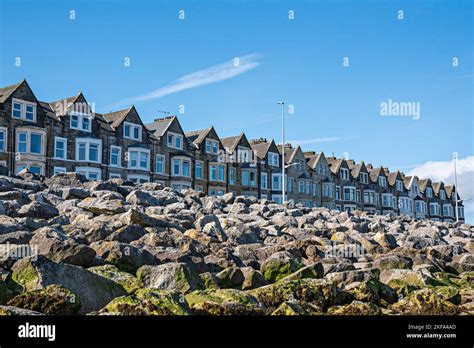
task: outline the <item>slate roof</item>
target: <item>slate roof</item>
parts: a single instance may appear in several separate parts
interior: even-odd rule
[[[103,118],[114,128],[118,127],[134,107],[133,105],[129,107],[130,108],[120,110],[113,112],[103,114]]]
[[[195,144],[200,144],[204,141],[206,137],[213,128],[212,126],[205,129],[198,130],[194,131],[186,132],[185,135],[190,141],[191,142]]]
[[[266,156],[271,145],[273,140],[271,141],[262,142],[258,143],[254,143],[250,142],[250,144],[254,152],[256,152],[258,158],[262,159]]]
[[[233,152],[236,148],[241,139],[244,135],[244,133],[243,133],[238,134],[240,135],[222,138],[221,137],[221,142],[222,144],[228,151]]]
[[[162,137],[166,132],[169,127],[176,118],[176,116],[169,116],[167,117],[155,119],[153,123],[147,124],[146,123],[146,127],[156,135]]]
[[[0,102],[3,103],[8,99],[23,82],[25,82],[25,80],[21,80],[21,81],[15,84],[7,86],[0,88]]]
[[[313,169],[315,169],[315,167],[322,155],[322,152],[310,156],[308,162],[308,166]]]

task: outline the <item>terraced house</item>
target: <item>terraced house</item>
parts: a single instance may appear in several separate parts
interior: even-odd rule
[[[464,206],[454,186],[406,175],[398,170],[391,172],[386,168],[344,158],[326,157],[323,152],[303,151],[300,146],[285,144],[284,148],[273,141],[262,138],[249,141],[244,133],[230,137],[220,138],[213,126],[201,130],[185,132],[176,116],[158,118],[146,125],[134,106],[102,114],[97,113],[82,92],[53,102],[39,101],[26,81],[22,81],[0,89],[0,166],[3,172],[14,174],[26,169],[39,175],[49,176],[65,172],[78,172],[93,180],[104,180],[119,178],[137,183],[154,182],[179,190],[192,188],[210,195],[222,195],[227,192],[267,199],[282,203],[282,192],[285,187],[287,202],[308,207],[320,207],[349,211],[359,210],[374,214],[404,214],[420,220],[426,218],[442,221],[455,221],[457,212],[460,221],[464,220]],[[286,182],[282,181],[282,154],[284,150]]]

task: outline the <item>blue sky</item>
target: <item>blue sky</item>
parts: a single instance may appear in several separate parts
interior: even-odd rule
[[[473,6],[471,1],[139,1],[46,1],[0,0],[1,6],[1,86],[26,78],[39,99],[50,101],[69,96],[82,90],[89,102],[94,102],[99,113],[107,111],[123,102],[133,101],[145,122],[150,122],[164,110],[178,115],[185,130],[201,129],[213,124],[221,136],[235,135],[243,130],[249,138],[268,137],[280,142],[279,99],[294,106],[294,113],[287,118],[287,139],[301,143],[302,147],[340,156],[345,152],[352,158],[408,172],[430,161],[448,161],[455,150],[461,159],[474,155],[473,74]],[[252,67],[234,77],[146,100],[133,99],[173,85],[180,78],[201,71],[206,75],[212,67],[223,67],[234,58],[251,55]],[[380,116],[380,103],[389,100],[420,103],[421,118]],[[15,67],[15,57],[21,57],[21,67]],[[343,57],[349,57],[349,67],[343,67]],[[125,57],[130,57],[130,67],[123,66]],[[398,10],[403,10],[404,20],[397,19]],[[459,66],[452,67],[453,56],[458,58]],[[179,20],[179,10],[184,10],[185,20]],[[288,10],[294,10],[294,20],[288,18]],[[75,10],[76,19],[70,20],[70,10]],[[179,114],[179,105],[184,105],[185,113]]]

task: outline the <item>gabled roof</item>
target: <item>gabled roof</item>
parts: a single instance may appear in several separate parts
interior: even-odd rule
[[[429,179],[422,179],[418,181],[418,184],[421,192],[424,192],[427,186],[432,186],[431,184],[431,180]]]
[[[354,161],[351,162],[349,161],[347,162],[353,178],[356,179],[359,177],[360,173],[364,168],[366,170],[363,172],[367,171],[367,169],[363,161],[362,160],[359,164],[358,162],[356,165]]]
[[[85,99],[82,93],[83,92],[78,92],[76,95],[62,99],[51,102],[49,102],[50,108],[54,111],[57,116],[64,116],[62,115],[58,115],[58,106],[61,105],[66,105],[66,109],[64,113],[62,114],[67,114],[73,106],[77,99],[82,96]]]
[[[251,144],[252,149],[256,154],[258,158],[262,159],[265,158],[274,140],[273,139],[269,141],[254,142],[256,141],[250,141],[250,146]]]
[[[379,176],[381,175],[385,176],[385,171],[384,171],[382,166],[378,166],[380,167],[375,168],[370,171],[370,177],[373,182],[377,182]]]
[[[395,183],[398,178],[401,179],[402,179],[401,175],[399,171],[395,171],[397,172],[388,173],[387,177],[387,181],[391,186],[395,185]]]
[[[330,165],[330,169],[333,174],[338,174],[344,159],[337,159],[333,157],[331,157],[331,161],[330,162],[328,157],[328,162]]]
[[[213,128],[212,126],[205,129],[187,132],[186,131],[185,135],[190,141],[191,142],[195,144],[201,144]]]
[[[108,113],[104,114],[103,113],[103,118],[114,128],[116,128],[123,122],[126,117],[134,108],[133,104],[132,106],[129,107],[129,108]]]
[[[410,189],[411,186],[413,181],[414,176],[404,176],[403,181],[404,185],[406,189]]]
[[[47,117],[49,117],[55,120],[56,121],[60,121],[60,119],[56,114],[52,107],[51,106],[48,102],[39,101],[39,103],[40,105]]]
[[[323,158],[324,156],[323,152],[322,152],[315,154],[308,157],[308,166],[313,169],[315,169],[317,164],[319,161],[319,160]]]
[[[243,132],[238,135],[229,137],[221,138],[221,142],[222,144],[228,151],[233,152],[234,152],[239,143],[241,139],[245,136]]]
[[[155,119],[153,123],[147,124],[146,127],[156,135],[162,137],[166,132],[170,126],[176,119],[177,122],[177,117],[175,116],[169,116],[167,117]]]
[[[103,115],[99,113],[94,113],[95,119],[99,124],[99,126],[103,129],[107,131],[113,132],[114,131],[110,124],[106,121]]]
[[[22,80],[18,82],[18,83],[0,88],[0,102],[3,103],[15,92],[18,87],[26,81],[25,79]]]
[[[433,182],[432,184],[433,190],[435,194],[435,195],[439,195],[440,190],[444,189],[444,184],[441,180],[441,182]]]

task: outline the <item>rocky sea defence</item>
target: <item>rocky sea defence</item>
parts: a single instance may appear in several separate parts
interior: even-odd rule
[[[16,177],[0,176],[0,315],[333,315],[474,315],[474,226],[458,223],[413,220],[406,216],[371,216],[359,211],[351,213],[298,206],[282,206],[267,200],[226,194],[222,196],[207,196],[192,190],[177,192],[156,183],[135,184],[119,179],[96,182],[74,173],[59,174],[49,179],[41,179],[25,171]]]

